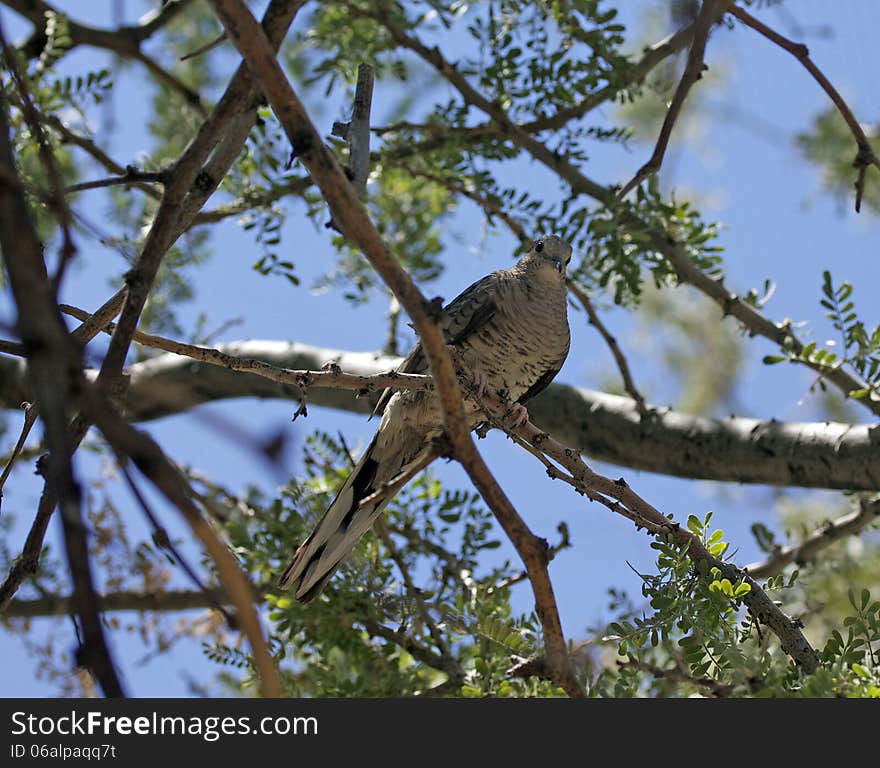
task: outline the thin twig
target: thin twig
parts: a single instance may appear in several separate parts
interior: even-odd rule
[[[43,249],[35,229],[21,185],[3,183],[0,187],[0,246],[5,254],[16,254],[14,259],[3,259],[16,306],[18,331],[28,350],[28,377],[44,424],[49,456],[42,466],[46,489],[50,489],[60,505],[66,554],[74,590],[75,604],[82,631],[76,662],[92,672],[107,697],[125,696],[107,643],[96,598],[85,525],[81,509],[81,490],[73,471],[72,460],[73,447],[68,430],[68,418],[77,392],[82,364],[80,351],[68,334],[56,304],[56,289],[51,284],[43,257]],[[0,104],[0,164],[6,176],[14,176],[16,171],[5,106]]]
[[[552,561],[558,553],[572,546],[568,526],[563,521],[556,527],[560,535],[560,539],[557,543],[550,546],[547,551],[548,560]],[[506,589],[527,579],[528,575],[526,571],[521,571],[499,582],[488,589],[488,593],[491,594],[501,589]]]
[[[295,370],[285,369],[254,359],[240,358],[216,349],[189,344],[142,332],[136,331],[132,336],[133,341],[149,347],[159,349],[239,372],[250,373],[284,384],[295,386],[303,390],[313,387],[325,387],[356,390],[362,396],[385,389],[425,390],[433,388],[431,376],[393,371],[383,374],[366,376],[346,373],[334,368],[318,371]],[[89,317],[88,312],[64,303],[60,308],[62,312],[81,319]],[[114,323],[107,323],[104,330],[111,334],[115,328]]]
[[[725,0],[729,13],[795,57],[819,84],[832,101],[846,123],[855,140],[857,147],[857,153],[852,165],[857,171],[855,209],[859,213],[864,190],[865,176],[868,166],[873,165],[880,170],[880,160],[874,152],[861,125],[842,96],[810,57],[807,46],[790,40],[772,29],[746,11],[729,0]]]
[[[236,609],[238,621],[250,644],[263,695],[267,697],[281,697],[282,691],[277,669],[266,644],[253,599],[253,591],[238,562],[192,501],[192,496],[185,478],[169,460],[155,441],[146,433],[136,430],[119,417],[110,401],[94,386],[85,386],[84,391],[85,406],[91,419],[117,454],[128,457],[180,513],[215,564],[219,578]]]
[[[0,503],[2,503],[3,492],[3,488],[23,448],[37,417],[37,410],[33,403],[23,403],[24,417],[21,433],[3,470],[0,476]]]
[[[588,315],[590,325],[594,326],[602,337],[614,358],[621,376],[625,390],[633,400],[640,416],[645,417],[649,415],[649,410],[646,405],[645,401],[635,384],[626,359],[615,338],[608,330],[597,314],[588,295],[575,281],[568,279],[567,283],[568,289],[580,303]]]
[[[669,105],[653,152],[647,163],[638,170],[636,174],[618,193],[618,200],[624,199],[627,194],[660,169],[674,127],[686,99],[693,85],[700,79],[705,68],[704,59],[706,45],[710,31],[718,16],[718,0],[703,0],[699,13],[696,19],[693,38],[684,70]]]
[[[656,679],[666,680],[678,684],[686,684],[705,691],[717,698],[725,698],[730,696],[733,690],[733,686],[724,684],[710,677],[695,677],[675,667],[666,669],[630,657],[626,660],[617,662],[619,669],[633,669],[650,673]]]
[[[847,537],[856,535],[877,522],[880,517],[880,500],[861,498],[857,509],[850,513],[826,522],[798,544],[782,547],[770,554],[765,560],[748,565],[743,569],[755,578],[768,578],[778,575],[790,564],[802,565],[816,558],[821,552],[835,543]]]
[[[444,177],[404,164],[397,163],[391,160],[390,164],[401,168],[414,177],[422,178],[447,189],[470,200],[483,209],[490,224],[493,218],[497,218],[501,220],[521,243],[532,242],[524,227],[497,202],[483,195],[450,177]]]
[[[180,57],[180,61],[185,61],[197,57],[214,49],[224,42],[228,38],[227,37],[225,31],[209,42]]]
[[[120,176],[126,173],[126,168],[115,161],[91,139],[76,132],[67,127],[57,116],[41,114],[40,119],[60,136],[62,143],[72,144],[80,148],[108,171]],[[139,182],[136,186],[154,199],[161,200],[161,192],[149,184]]]
[[[72,236],[72,215],[64,194],[64,183],[58,163],[39,118],[39,114],[33,102],[26,82],[22,75],[15,57],[16,51],[8,46],[2,27],[0,27],[0,44],[3,50],[6,66],[12,77],[19,95],[21,111],[29,130],[37,142],[39,156],[48,178],[50,189],[50,207],[58,222],[62,235],[62,243],[57,270],[53,280],[56,290],[60,285],[68,262],[77,252]]]
[[[588,467],[576,449],[566,447],[528,422],[514,430],[504,429],[510,437],[540,459],[551,478],[563,480],[588,497],[632,521],[637,527],[657,536],[670,536],[695,564],[704,563],[709,568],[716,568],[732,582],[742,581],[750,586],[750,590],[742,599],[750,613],[757,621],[765,623],[779,639],[782,647],[807,673],[812,673],[818,666],[818,656],[803,634],[799,622],[786,616],[750,575],[732,564],[721,560],[709,553],[701,539],[660,512],[630,488],[624,479],[613,480],[598,474]],[[512,405],[493,391],[483,394],[482,403],[492,418],[501,423]],[[552,462],[565,468],[566,472],[560,471]]]
[[[383,352],[388,355],[399,356],[398,330],[401,311],[400,303],[392,293],[389,300],[389,308],[387,316],[387,331],[386,340],[383,348]]]
[[[152,172],[140,171],[134,166],[127,166],[123,175],[114,177],[78,183],[65,188],[65,193],[69,194],[93,189],[147,182],[165,184],[169,180],[167,171]]]

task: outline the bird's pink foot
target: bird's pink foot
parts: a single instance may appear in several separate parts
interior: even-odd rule
[[[505,417],[505,422],[509,428],[514,429],[521,427],[529,421],[529,415],[525,406],[519,403],[514,403],[508,412]]]
[[[480,398],[484,396],[487,390],[489,384],[489,380],[487,374],[481,370],[473,370],[473,385],[476,391],[477,397]]]

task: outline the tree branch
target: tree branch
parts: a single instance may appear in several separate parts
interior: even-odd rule
[[[631,398],[555,383],[528,404],[531,418],[539,426],[597,461],[674,476],[728,482],[870,491],[880,491],[880,429],[873,425],[818,422],[780,422],[741,417],[715,419],[691,415],[646,403],[651,417],[643,420]],[[300,399],[303,394],[295,377],[292,385],[247,373],[238,373],[169,353],[130,366],[126,411],[133,420],[149,420],[187,411],[203,403],[232,398]],[[217,352],[241,360],[253,359],[279,370],[307,370],[315,372],[331,360],[344,372],[359,377],[383,376],[399,364],[400,358],[367,352],[352,352],[288,342],[254,340],[220,345]],[[358,397],[360,387],[353,389],[311,388],[309,404],[365,414],[371,412],[376,396]],[[16,409],[31,397],[20,361],[0,359],[0,407]],[[382,383],[397,386],[399,382],[383,378]],[[362,377],[363,386],[370,386],[371,379]]]
[[[582,117],[616,96],[622,90],[642,82],[655,67],[667,58],[683,50],[693,38],[695,24],[690,24],[651,46],[646,48],[641,59],[633,64],[627,75],[586,96],[580,101],[568,107],[561,108],[552,115],[517,125],[527,132],[532,134],[561,129],[571,121]],[[372,130],[379,135],[398,133],[402,130],[420,130],[433,135],[428,139],[394,148],[389,154],[396,159],[424,155],[451,142],[472,142],[491,137],[504,137],[505,130],[492,120],[478,125],[454,130],[439,124],[414,125],[405,122]],[[360,10],[349,6],[356,13]]]
[[[858,508],[851,513],[826,522],[800,543],[779,548],[764,560],[749,565],[744,568],[753,578],[768,578],[778,575],[790,564],[802,565],[816,558],[821,552],[835,543],[847,537],[857,535],[878,521],[880,514],[880,500],[861,498],[858,503]]]
[[[168,180],[167,172],[163,171],[155,172],[140,171],[134,166],[127,166],[123,174],[115,177],[82,182],[66,187],[64,191],[69,194],[93,189],[124,185],[130,185],[147,182],[165,184]]]
[[[755,621],[763,623],[777,636],[783,650],[809,674],[818,668],[818,656],[801,631],[801,623],[786,616],[750,575],[731,563],[722,561],[708,551],[699,537],[661,513],[631,489],[624,479],[612,480],[596,473],[585,464],[577,451],[560,443],[528,422],[514,431],[505,430],[516,442],[538,458],[545,466],[549,477],[562,480],[593,501],[597,501],[612,511],[634,522],[638,529],[644,529],[654,536],[671,537],[676,544],[683,549],[696,566],[704,565],[707,570],[715,568],[734,584],[741,580],[749,585],[750,591],[742,597],[743,602]],[[510,402],[489,391],[481,400],[494,421],[503,421],[504,415],[509,412]],[[566,472],[560,471],[552,462],[565,468]]]
[[[70,129],[55,115],[41,114],[39,119],[60,135],[62,143],[72,144],[80,148],[111,173],[121,176],[126,173],[126,168],[116,162],[90,138],[81,135]],[[145,183],[139,183],[135,185],[155,200],[161,200],[161,192],[150,185]]]
[[[568,289],[575,297],[587,313],[589,324],[595,327],[605,342],[614,358],[621,376],[625,390],[635,404],[636,409],[642,417],[647,417],[649,412],[643,397],[635,385],[628,363],[615,338],[604,325],[596,312],[588,295],[577,283],[569,279],[567,283]]]
[[[335,122],[332,127],[332,134],[341,138],[349,144],[349,159],[348,172],[360,199],[365,201],[370,162],[370,118],[374,81],[374,73],[372,67],[362,63],[358,68],[356,87],[351,121],[347,123]]]
[[[23,403],[24,417],[22,428],[19,437],[5,466],[0,477],[0,503],[2,503],[3,492],[3,488],[16,462],[24,447],[26,441],[33,426],[36,421],[37,415],[36,407],[30,403]]]
[[[68,19],[68,29],[70,44],[67,51],[83,45],[110,51],[119,56],[139,61],[155,76],[180,93],[189,104],[204,115],[204,108],[197,92],[145,54],[141,48],[142,44],[174,18],[190,0],[175,0],[156,12],[149,14],[141,20],[140,24],[132,26],[123,26],[110,30],[93,27]],[[58,10],[42,0],[1,0],[5,5],[33,23],[35,29],[31,37],[23,46],[25,54],[31,57],[39,56],[46,44],[45,22],[47,14],[59,14]]]
[[[725,0],[729,13],[794,56],[819,84],[832,101],[844,119],[855,140],[857,147],[857,153],[852,165],[857,171],[855,208],[856,212],[860,212],[867,168],[872,165],[880,170],[880,161],[874,152],[861,125],[844,99],[833,85],[811,59],[806,45],[794,42],[776,32],[730,0]]]
[[[664,669],[630,657],[625,661],[618,661],[618,666],[622,669],[633,669],[650,673],[656,679],[667,680],[676,684],[686,684],[708,693],[712,696],[718,698],[725,698],[730,696],[733,690],[733,686],[723,684],[710,677],[695,677],[677,668]]]
[[[643,181],[660,169],[672,131],[691,88],[700,79],[705,68],[704,59],[706,45],[711,28],[718,21],[719,13],[718,0],[703,0],[700,10],[695,21],[693,38],[683,73],[670,103],[651,158],[618,193],[618,199],[622,199]]]
[[[218,603],[228,602],[228,595],[221,587],[207,590],[186,590],[149,592],[129,591],[115,592],[97,596],[101,612],[138,611],[164,611],[171,612],[191,610],[212,609]],[[4,614],[9,618],[30,618],[67,616],[74,611],[72,597],[47,594],[32,600],[16,599],[12,600]]]
[[[215,588],[203,590],[173,590],[156,592],[120,591],[97,596],[102,612],[174,612],[213,609],[216,605],[230,602],[227,593],[222,589]],[[376,621],[368,619],[359,619],[369,635],[389,641],[400,647],[422,663],[447,674],[458,687],[461,683],[461,671],[454,659],[452,664],[439,654],[419,644],[407,633],[391,629]],[[16,599],[10,604],[6,616],[10,619],[28,619],[67,616],[74,610],[72,597],[47,594],[31,600]],[[264,596],[260,588],[254,588],[253,599],[262,603]]]
[[[8,45],[0,26],[0,45],[2,45],[6,67],[15,83],[20,101],[21,113],[30,132],[36,140],[40,161],[45,169],[50,189],[48,201],[50,209],[57,220],[62,234],[62,243],[59,262],[54,282],[57,290],[68,262],[76,252],[71,233],[72,223],[72,216],[64,194],[64,186],[59,166],[44,131],[26,83],[20,71],[13,51]]]
[[[223,24],[230,39],[259,78],[267,98],[299,157],[308,169],[330,207],[332,218],[346,236],[359,247],[409,314],[418,333],[432,372],[442,409],[445,429],[454,456],[460,462],[514,544],[528,571],[544,633],[548,659],[554,680],[572,696],[584,695],[570,666],[557,608],[546,568],[546,554],[539,539],[528,529],[495,481],[474,445],[464,413],[461,392],[445,343],[436,321],[436,311],[427,302],[383,242],[338,164],[321,140],[298,97],[285,77],[265,36],[242,0],[211,0],[211,4]]]
[[[263,636],[253,598],[253,589],[229,549],[201,514],[192,500],[193,494],[187,481],[150,436],[133,428],[119,417],[111,403],[95,385],[85,387],[84,395],[86,411],[117,455],[128,457],[180,513],[215,564],[219,578],[236,610],[237,619],[249,641],[256,669],[260,679],[262,694],[267,697],[281,697],[282,689],[276,667]]]
[[[217,349],[199,346],[176,341],[152,334],[137,331],[132,336],[133,340],[145,346],[162,350],[242,373],[251,373],[282,384],[294,386],[304,391],[312,387],[333,388],[355,390],[359,396],[382,392],[386,388],[412,390],[424,390],[433,388],[431,376],[402,373],[392,369],[385,373],[368,376],[344,373],[335,363],[326,361],[322,366],[323,370],[293,370],[277,367],[256,359],[240,358]],[[91,316],[83,310],[69,305],[60,305],[61,311],[82,320]],[[104,330],[110,334],[114,329],[116,324],[108,323]]]
[[[81,490],[74,475],[71,459],[73,448],[68,431],[68,423],[82,365],[79,350],[69,336],[61,318],[43,258],[42,249],[20,184],[2,182],[0,186],[0,243],[3,253],[16,255],[4,260],[17,311],[17,327],[28,356],[28,377],[44,423],[49,455],[43,467],[47,488],[51,488],[60,505],[66,553],[74,588],[75,609],[81,621],[82,637],[77,654],[77,662],[91,671],[107,697],[124,696],[105,637],[95,594],[86,531],[80,508]],[[15,178],[16,174],[5,104],[0,107],[0,164],[4,178]]]

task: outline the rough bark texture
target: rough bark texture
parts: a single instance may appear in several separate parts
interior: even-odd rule
[[[691,478],[759,484],[872,491],[880,489],[880,428],[867,424],[779,422],[740,417],[721,419],[697,417],[665,408],[653,409],[648,419],[642,419],[632,399],[563,384],[554,384],[529,404],[532,421],[564,443],[577,446],[587,457],[626,467]],[[128,410],[134,420],[147,420],[187,411],[202,403],[243,397],[299,400],[300,390],[253,375],[240,373],[166,353],[131,367]],[[345,371],[365,375],[391,371],[399,362],[399,358],[371,352],[352,352],[288,342],[250,341],[221,345],[223,352],[292,369],[319,369],[324,362],[334,361]],[[0,406],[15,409],[29,396],[23,376],[23,367],[16,359],[0,359]],[[358,397],[352,390],[314,389],[307,394],[309,404],[366,414],[370,412],[375,397]]]

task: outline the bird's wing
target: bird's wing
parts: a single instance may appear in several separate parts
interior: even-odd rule
[[[525,393],[518,398],[518,402],[522,404],[534,397],[547,388],[561,369],[565,359],[564,356],[558,363],[550,366],[538,379],[535,383],[531,385]]]
[[[481,328],[492,318],[497,310],[495,299],[499,278],[498,273],[493,272],[477,281],[464,290],[444,308],[440,326],[447,343],[451,345],[459,344]],[[420,343],[417,343],[396,370],[399,372],[420,374],[428,372],[428,364]],[[381,414],[394,391],[386,388],[370,416]]]

